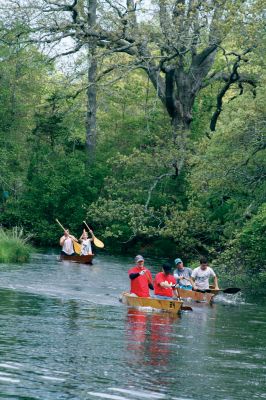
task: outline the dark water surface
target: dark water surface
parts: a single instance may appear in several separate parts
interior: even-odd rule
[[[180,317],[160,313],[127,308],[118,301],[119,294],[128,287],[127,269],[131,266],[131,259],[98,255],[93,266],[73,264],[67,262],[59,263],[56,255],[36,254],[28,265],[20,266],[0,265],[0,399],[49,400],[72,399],[99,399],[130,400],[134,399],[199,400],[211,399],[222,400],[266,399],[266,364],[265,360],[266,328],[265,303],[239,296],[225,295],[218,297],[217,302],[213,307],[201,304],[196,305],[193,312],[185,313]]]

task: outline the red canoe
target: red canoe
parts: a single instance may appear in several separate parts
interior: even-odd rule
[[[68,261],[76,263],[88,264],[92,264],[92,261],[94,256],[93,254],[85,255],[77,255],[69,256],[61,254],[60,257],[60,261]]]

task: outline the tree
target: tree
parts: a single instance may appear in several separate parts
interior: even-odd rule
[[[53,46],[55,54],[72,55],[85,50],[88,54],[88,82],[87,143],[89,154],[94,152],[96,129],[96,82],[117,70],[121,74],[126,69],[141,68],[147,73],[172,122],[173,139],[180,153],[176,163],[178,171],[182,169],[186,159],[187,137],[193,117],[193,106],[200,91],[212,82],[222,80],[225,84],[218,94],[217,108],[211,121],[211,130],[215,129],[217,119],[222,109],[222,100],[232,86],[239,85],[242,91],[245,83],[255,86],[257,81],[246,74],[239,73],[243,63],[247,62],[247,56],[257,44],[255,36],[248,37],[250,26],[254,24],[253,15],[260,22],[262,5],[260,1],[211,0],[207,1],[195,0],[155,0],[149,11],[154,13],[153,21],[147,21],[148,13],[142,1],[126,0],[118,3],[112,0],[75,0],[71,3],[61,1],[41,0],[37,2],[28,0],[26,4],[27,15],[35,22],[30,25],[34,40],[45,47]],[[219,50],[223,53],[227,62],[222,70],[216,71],[212,69]],[[238,50],[227,40],[229,33],[246,37]],[[10,0],[11,5],[19,12],[25,13],[25,2],[19,1],[14,3]],[[122,58],[120,63],[111,64],[114,53],[127,54],[128,58]],[[71,40],[68,50],[62,52],[62,43],[67,38]],[[140,12],[144,12],[144,18],[140,18]]]
[[[258,266],[258,260],[265,266],[265,255],[263,251],[263,233],[265,229],[265,213],[266,169],[265,154],[266,144],[264,132],[265,128],[265,105],[263,88],[258,88],[256,99],[252,101],[252,96],[247,93],[237,98],[235,102],[227,104],[227,112],[221,117],[215,137],[211,140],[205,136],[198,145],[198,152],[192,157],[191,162],[192,167],[188,179],[189,191],[188,195],[190,199],[188,209],[192,213],[198,211],[199,216],[194,217],[194,225],[200,226],[201,220],[205,221],[202,231],[195,229],[194,236],[200,232],[203,242],[219,252],[231,247],[227,254],[234,254],[233,265],[239,255],[239,248],[243,253],[244,247],[249,250],[244,252],[240,259],[250,260],[254,267]],[[166,225],[167,231],[174,230],[174,220],[178,219],[172,215]],[[252,243],[248,244],[248,235],[256,224],[257,235],[250,236],[254,243],[254,249]],[[229,267],[229,255],[226,260]],[[261,252],[258,249],[261,242]]]
[[[5,207],[7,200],[14,199],[18,199],[23,189],[26,178],[27,168],[29,164],[28,143],[28,139],[34,126],[34,120],[35,104],[41,101],[42,94],[45,90],[45,85],[42,80],[42,76],[51,70],[45,64],[45,57],[38,52],[34,46],[23,46],[20,42],[15,40],[18,31],[18,27],[14,27],[5,32],[5,40],[14,44],[7,45],[4,41],[0,42],[0,78],[1,85],[0,100],[1,104],[0,117],[0,140],[1,144],[0,151],[0,191],[3,202],[2,207]]]

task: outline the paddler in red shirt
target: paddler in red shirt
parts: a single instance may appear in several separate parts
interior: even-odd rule
[[[131,285],[130,292],[133,295],[135,295],[139,297],[148,297],[150,296],[149,289],[153,290],[152,277],[151,273],[148,269],[144,267],[144,259],[141,255],[137,255],[135,258],[136,265],[128,271],[128,273],[130,280]]]
[[[160,272],[155,276],[154,283],[154,293],[156,298],[167,299],[174,297],[174,293],[178,298],[178,294],[175,288],[176,284],[176,280],[172,274],[171,276],[172,267],[169,263],[165,263],[162,267],[162,272]]]

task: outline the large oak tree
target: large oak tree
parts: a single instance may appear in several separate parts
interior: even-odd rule
[[[174,163],[175,171],[180,172],[185,162],[187,137],[193,117],[193,106],[200,91],[210,84],[218,80],[223,82],[218,91],[216,108],[210,122],[210,130],[215,130],[217,120],[222,110],[223,100],[229,89],[238,85],[241,94],[246,83],[254,89],[257,80],[247,74],[241,73],[241,66],[248,61],[248,57],[257,44],[255,34],[251,34],[254,21],[259,24],[262,5],[261,1],[225,0],[156,0],[150,2],[138,0],[75,0],[71,1],[61,0],[41,0],[37,1],[27,0],[10,0],[7,5],[8,9],[16,12],[27,24],[32,40],[46,51],[50,51],[54,58],[60,55],[76,57],[78,52],[86,55],[87,65],[87,94],[88,102],[86,142],[90,158],[94,151],[96,140],[97,84],[100,79],[104,79],[110,74],[122,77],[127,70],[139,68],[146,72],[167,112],[172,122],[173,139],[180,155],[178,163]],[[225,61],[219,69],[213,67],[218,53],[223,55]],[[119,62],[113,62],[115,53],[128,55]],[[233,40],[234,36],[239,38],[237,49]]]

